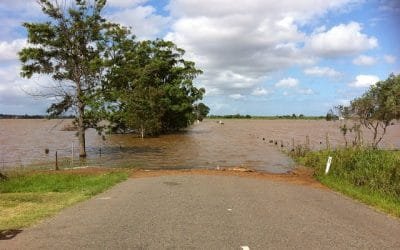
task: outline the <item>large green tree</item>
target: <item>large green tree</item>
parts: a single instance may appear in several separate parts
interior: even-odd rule
[[[138,132],[143,137],[148,134],[154,135],[178,130],[185,127],[195,119],[194,108],[194,103],[202,98],[206,90],[196,88],[193,84],[194,78],[202,72],[195,68],[195,63],[183,59],[184,51],[171,42],[162,40],[148,41],[135,41],[133,37],[129,37],[127,31],[115,29],[113,35],[115,36],[113,45],[107,53],[110,64],[110,70],[107,76],[108,81],[105,85],[107,90],[110,103],[111,116],[110,120],[114,130]]]
[[[103,104],[99,90],[101,81],[104,76],[104,68],[102,54],[109,43],[106,39],[105,33],[112,25],[100,16],[105,4],[106,0],[79,0],[71,1],[69,5],[61,5],[55,0],[37,0],[47,18],[47,21],[34,23],[24,23],[23,26],[27,29],[29,45],[18,53],[22,64],[21,76],[30,78],[35,74],[41,74],[50,75],[56,83],[51,91],[45,95],[54,97],[57,101],[48,108],[47,112],[54,116],[70,111],[74,112],[76,117],[75,122],[78,128],[79,148],[80,157],[86,157],[85,144],[85,130],[90,127],[98,128],[98,122],[102,117]]]

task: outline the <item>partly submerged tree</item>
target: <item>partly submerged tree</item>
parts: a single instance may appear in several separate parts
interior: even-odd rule
[[[57,83],[48,95],[58,100],[50,106],[47,111],[54,117],[68,111],[75,112],[75,122],[78,128],[79,148],[80,157],[86,157],[85,144],[85,129],[92,127],[98,128],[98,122],[103,112],[103,105],[99,90],[100,82],[104,76],[102,54],[108,43],[104,34],[112,25],[108,23],[101,16],[101,12],[106,2],[105,0],[76,0],[68,6],[60,5],[58,1],[46,0],[38,0],[43,12],[47,17],[47,21],[35,23],[24,23],[23,26],[27,29],[29,45],[18,53],[22,64],[21,76],[30,78],[35,74],[47,74]]]
[[[391,74],[386,80],[378,82],[370,87],[370,89],[360,97],[353,100],[348,107],[341,107],[347,117],[357,120],[362,126],[372,131],[373,136],[372,141],[372,147],[376,149],[386,133],[388,127],[392,124],[393,120],[400,120],[400,75],[395,75]]]
[[[210,110],[210,108],[203,103],[199,103],[195,105],[194,106],[195,113],[196,115],[196,119],[200,121],[202,121],[208,114]]]
[[[370,87],[370,89],[359,98],[354,99],[351,103],[351,111],[354,116],[358,118],[359,122],[365,127],[373,132],[373,137],[372,146],[376,148],[385,135],[388,126],[392,125],[392,121],[400,119],[400,75],[395,76],[392,73],[387,80],[378,82]]]
[[[161,40],[136,42],[125,30],[117,29],[110,35],[115,36],[113,45],[106,54],[109,60],[110,68],[107,75],[107,81],[104,86],[106,90],[111,112],[110,120],[113,130],[122,131],[135,131],[143,136],[169,132],[181,129],[192,123],[195,118],[193,105],[196,101],[201,99],[205,91],[194,87],[193,80],[201,71],[195,68],[194,63],[183,59],[184,51],[171,42]]]

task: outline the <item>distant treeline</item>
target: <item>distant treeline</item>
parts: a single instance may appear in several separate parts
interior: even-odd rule
[[[211,115],[207,116],[207,118],[212,119],[272,119],[270,120],[277,119],[306,119],[304,120],[311,119],[325,119],[325,116],[306,116],[302,114],[296,115],[297,114],[287,115],[265,116],[254,116],[248,115],[234,114],[232,115]]]
[[[46,119],[50,117],[47,115],[26,115],[28,114],[23,115],[7,114],[0,114],[0,119]],[[57,119],[73,119],[74,117],[73,115],[70,115],[66,116],[54,117]]]

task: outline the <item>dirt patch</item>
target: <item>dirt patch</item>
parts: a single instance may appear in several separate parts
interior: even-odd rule
[[[291,183],[293,184],[309,186],[322,189],[328,189],[324,186],[313,177],[313,170],[308,168],[303,167],[299,167],[292,171],[288,173],[284,174],[275,174],[263,172],[257,172],[253,170],[240,167],[235,168],[206,169],[169,170],[133,170],[131,173],[130,178],[136,178],[157,177],[161,176],[182,175],[210,175],[231,176],[235,176],[268,180]]]
[[[215,169],[189,169],[167,170],[160,169],[158,170],[153,170],[135,169],[131,170],[116,168],[92,167],[83,167],[79,168],[65,169],[58,171],[51,170],[41,171],[33,171],[36,172],[42,172],[56,174],[63,174],[67,173],[85,175],[100,174],[104,174],[117,171],[124,171],[128,172],[131,178],[141,178],[180,175],[208,175],[233,176],[261,179],[284,182],[301,185],[309,186],[317,188],[328,189],[314,178],[312,169],[300,166],[295,169],[294,170],[284,174],[276,174],[264,172],[258,172],[252,169],[243,167],[223,167]]]

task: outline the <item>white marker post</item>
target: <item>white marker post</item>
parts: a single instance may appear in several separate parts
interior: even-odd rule
[[[332,157],[330,156],[329,155],[328,160],[326,165],[325,174],[325,175],[329,173],[327,172],[329,172],[332,160]]]

